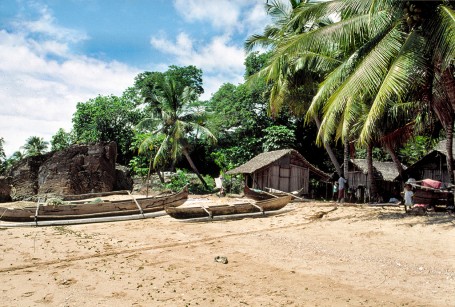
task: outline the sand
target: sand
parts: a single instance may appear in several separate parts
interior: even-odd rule
[[[2,295],[0,306],[455,306],[455,217],[446,213],[433,213],[427,216],[410,216],[405,214],[403,207],[339,206],[335,203],[305,202],[290,204],[280,212],[262,217],[192,222],[176,220],[168,216],[143,220],[64,226],[16,228],[0,228],[2,240],[0,244],[0,287]],[[229,198],[192,196],[189,203],[225,201]]]

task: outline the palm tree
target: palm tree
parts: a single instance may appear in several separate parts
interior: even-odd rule
[[[170,160],[173,164],[183,155],[186,159],[195,173],[206,188],[208,187],[205,181],[199,172],[190,155],[191,147],[191,140],[196,140],[203,138],[211,143],[216,143],[216,138],[208,129],[203,126],[204,122],[204,112],[194,112],[191,104],[196,96],[194,90],[189,87],[182,88],[178,86],[174,80],[166,77],[156,85],[156,90],[148,99],[152,105],[151,117],[142,120],[138,125],[138,129],[142,129],[153,130],[152,135],[163,134],[164,138],[159,147],[153,161],[153,167],[165,165]],[[151,141],[146,138],[145,143]]]
[[[336,0],[332,1],[310,3],[297,7],[289,24],[302,26],[312,24],[324,17],[338,16],[338,21],[309,31],[281,36],[274,52],[274,58],[277,63],[283,58],[304,59],[304,63],[295,61],[294,67],[298,63],[323,72],[323,67],[329,67],[336,59],[340,63],[325,75],[307,113],[307,121],[322,112],[323,116],[319,136],[321,141],[330,141],[336,134],[343,140],[348,140],[347,135],[350,130],[343,118],[357,102],[368,101],[369,110],[360,130],[358,142],[365,146],[378,139],[381,132],[378,128],[387,110],[396,104],[411,101],[419,101],[422,106],[429,105],[445,127],[448,141],[449,159],[448,163],[449,173],[453,175],[451,147],[455,101],[455,84],[453,72],[453,61],[455,53],[455,13],[451,1],[445,1],[353,0]],[[307,54],[313,54],[318,61],[309,62]],[[448,104],[443,105],[439,97],[447,97]],[[443,119],[441,113],[450,118]]]
[[[256,34],[248,38],[245,43],[245,51],[250,52],[256,47],[261,47],[270,48],[275,55],[265,68],[250,78],[249,83],[259,78],[265,78],[268,83],[271,83],[271,89],[269,101],[270,109],[271,113],[275,115],[279,112],[282,106],[286,104],[295,115],[300,116],[305,112],[309,104],[317,89],[317,85],[320,81],[321,76],[319,72],[311,70],[305,71],[307,61],[316,62],[320,62],[317,55],[313,53],[300,54],[297,56],[277,55],[276,50],[282,42],[296,34],[309,31],[331,22],[329,18],[322,18],[314,23],[302,25],[292,22],[294,13],[299,7],[307,5],[308,0],[289,0],[285,2],[274,0],[269,3],[268,0],[265,6],[267,12],[272,18],[273,24],[266,26],[262,35]],[[341,167],[329,142],[323,139],[322,143],[338,174],[342,174]],[[312,119],[319,130],[321,122],[319,115],[313,115]],[[328,67],[333,67],[334,63],[338,63],[338,61],[334,60]],[[330,62],[327,57],[323,63]]]
[[[26,144],[20,148],[24,149],[24,153],[26,157],[35,156],[44,154],[47,150],[48,146],[48,142],[44,141],[43,137],[31,136],[26,140]]]

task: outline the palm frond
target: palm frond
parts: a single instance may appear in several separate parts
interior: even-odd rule
[[[407,38],[393,63],[389,66],[387,74],[383,80],[378,90],[374,95],[375,98],[371,106],[367,119],[360,135],[360,143],[366,143],[370,140],[373,133],[377,128],[379,119],[383,116],[386,111],[388,106],[393,102],[393,99],[398,100],[402,97],[406,97],[411,92],[424,84],[425,69],[427,62],[424,53],[421,52],[425,45],[425,40],[413,30]]]
[[[449,65],[454,63],[455,55],[455,11],[449,7],[442,4],[438,9],[437,19],[431,21],[432,23],[429,28],[432,29],[429,36],[431,39],[429,46],[433,50],[435,50],[434,54],[438,59],[437,60],[441,62],[442,70],[446,69]]]
[[[404,41],[404,35],[395,26],[383,38],[369,53],[365,55],[360,63],[356,66],[354,71],[349,76],[337,89],[328,100],[323,109],[324,115],[327,119],[321,127],[323,139],[328,140],[335,130],[339,121],[339,117],[342,113],[349,99],[362,99],[375,96],[379,87],[388,71],[388,68],[398,53]]]

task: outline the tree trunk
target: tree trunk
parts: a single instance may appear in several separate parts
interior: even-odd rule
[[[403,182],[403,173],[404,171],[403,166],[393,148],[388,144],[385,145],[387,151],[391,157],[393,161],[394,162],[400,177],[400,181],[401,179]]]
[[[447,163],[447,168],[449,176],[449,182],[454,185],[453,160],[453,130],[454,120],[453,115],[455,111],[455,80],[453,76],[453,73],[449,66],[442,74],[442,79],[445,90],[450,104],[452,108],[451,112],[451,116],[445,128],[446,132],[446,136],[447,140],[446,139]]]
[[[369,143],[367,147],[367,155],[366,159],[367,161],[368,177],[369,194],[370,202],[371,202],[378,199],[376,183],[374,177],[373,160],[373,156],[372,151],[373,153],[373,147],[371,143]]]
[[[452,69],[451,70],[450,65],[442,74],[442,82],[443,84],[452,109],[452,114],[455,110],[455,80]]]
[[[348,137],[344,137],[344,147],[343,160],[343,168],[344,178],[348,180],[349,163],[350,159],[350,150],[349,141]]]
[[[324,147],[328,155],[338,174],[341,174],[341,167],[338,161],[337,160],[335,155],[331,147],[328,143],[324,141],[323,144]],[[321,123],[318,117],[314,116],[314,120],[319,131]]]
[[[183,148],[183,153],[190,165],[192,169],[196,174],[206,189],[208,189],[208,185],[207,184],[197,169],[186,148]]]
[[[163,183],[164,185],[165,181],[164,178],[161,173],[161,172],[157,167],[156,171],[161,183]]]
[[[447,169],[449,177],[449,183],[454,184],[453,160],[453,120],[450,124],[446,129],[446,145],[447,157],[446,155],[447,163]]]

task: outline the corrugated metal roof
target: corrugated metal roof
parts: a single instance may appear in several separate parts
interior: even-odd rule
[[[271,164],[285,156],[292,153],[296,154],[307,166],[309,169],[311,171],[320,177],[324,180],[330,180],[330,177],[331,176],[320,170],[307,161],[298,151],[291,149],[282,149],[284,150],[279,150],[267,152],[262,153],[256,156],[244,164],[225,173],[230,175],[237,174],[251,174],[258,170],[267,166]]]

